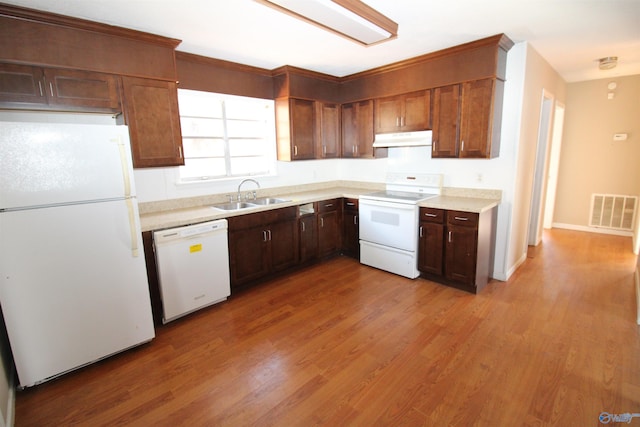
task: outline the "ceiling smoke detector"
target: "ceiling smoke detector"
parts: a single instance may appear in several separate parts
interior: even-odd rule
[[[606,57],[598,59],[599,65],[599,69],[602,70],[608,70],[616,67],[618,59],[618,57],[616,56],[612,56],[610,57]]]

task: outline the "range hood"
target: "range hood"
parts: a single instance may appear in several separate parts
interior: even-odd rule
[[[432,130],[426,131],[407,132],[395,133],[376,134],[373,146],[374,148],[387,147],[398,147],[421,146],[428,146],[432,145]]]

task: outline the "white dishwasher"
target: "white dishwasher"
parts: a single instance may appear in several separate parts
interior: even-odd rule
[[[204,223],[153,232],[159,285],[163,309],[163,324],[205,307],[226,300],[230,293],[230,284],[227,227],[227,219],[222,219]]]

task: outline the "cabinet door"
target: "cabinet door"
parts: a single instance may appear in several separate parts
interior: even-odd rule
[[[253,228],[229,231],[229,256],[230,262],[231,284],[235,286],[246,283],[264,276],[269,272],[268,245],[268,235],[263,227],[255,227]]]
[[[344,254],[359,259],[359,230],[358,203],[357,199],[343,199],[343,219],[342,250]]]
[[[43,72],[41,68],[22,65],[0,63],[0,103],[25,103],[47,105],[47,100],[46,93],[44,89]]]
[[[300,261],[303,262],[313,259],[317,257],[318,249],[317,222],[317,218],[315,214],[301,216],[299,220],[300,256]]]
[[[294,219],[271,224],[267,230],[270,248],[269,249],[271,261],[271,271],[279,271],[295,265],[298,261],[298,244],[297,223]]]
[[[338,104],[318,103],[319,129],[319,136],[318,138],[319,146],[317,151],[320,158],[335,158],[340,157],[340,107]]]
[[[76,70],[52,69],[46,68],[44,72],[45,80],[45,87],[50,104],[63,105],[80,108],[118,111],[120,107],[120,100],[118,90],[118,77],[114,75]]]
[[[419,229],[418,269],[423,272],[441,276],[443,272],[444,235],[444,228],[443,224],[421,221]]]
[[[396,132],[400,129],[403,112],[403,105],[404,101],[403,97],[396,96],[392,97],[382,98],[375,100],[375,133],[389,133]]]
[[[459,157],[474,158],[488,158],[491,154],[491,146],[493,115],[493,105],[495,83],[495,79],[486,79],[464,83],[462,87],[462,95],[460,123],[460,150]]]
[[[401,122],[401,131],[418,131],[431,129],[431,90],[427,90],[409,94],[404,96],[404,105],[403,118]]]
[[[293,160],[311,159],[315,158],[315,101],[296,99],[293,98],[289,100],[290,106],[291,147],[293,154],[292,156]]]
[[[447,157],[458,157],[459,125],[460,85],[451,85],[434,89],[433,116],[433,132],[432,157],[436,158]]]
[[[374,141],[374,104],[372,100],[358,102],[357,108],[358,143],[356,149],[356,157],[374,157],[373,143]]]
[[[341,112],[342,134],[341,142],[342,148],[342,157],[349,158],[357,157],[356,148],[358,144],[358,128],[357,107],[357,103],[349,103],[341,105]]]
[[[338,211],[327,212],[318,214],[318,248],[319,256],[326,256],[336,252],[339,250],[340,241],[339,228],[339,220]]]
[[[138,168],[147,167],[184,165],[177,96],[177,86],[175,82],[159,81],[139,78],[123,77],[124,105],[125,118],[128,125],[130,134],[134,167]]]
[[[476,260],[477,246],[477,230],[475,227],[455,226],[448,223],[447,228],[445,255],[445,277],[450,280],[468,285],[474,285],[475,281]]]

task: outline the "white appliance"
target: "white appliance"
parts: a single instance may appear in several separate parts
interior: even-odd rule
[[[132,170],[128,131],[124,126],[108,125],[1,121],[12,115],[0,113],[0,302],[21,388],[32,386],[131,347],[152,340],[154,330]]]
[[[432,146],[432,133],[431,129],[426,131],[403,132],[397,133],[376,134],[373,145],[374,148],[387,147],[404,147],[427,146]]]
[[[154,232],[154,243],[163,311],[163,324],[197,310],[225,300],[230,294],[230,280],[227,230],[228,226],[226,218],[225,219]]]
[[[440,194],[442,185],[442,174],[421,174],[389,173],[386,178],[386,190],[360,196],[359,205],[360,262],[364,264],[410,278],[415,278],[419,276],[417,265],[417,257],[419,210],[418,203],[422,201]]]

